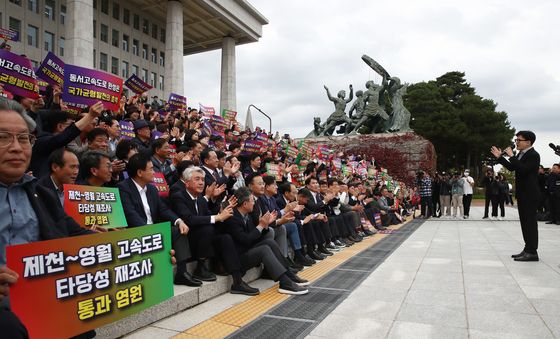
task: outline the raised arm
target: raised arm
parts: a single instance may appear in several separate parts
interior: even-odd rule
[[[336,100],[336,99],[332,97],[328,88],[325,84],[324,87],[326,89],[327,95],[330,101],[331,101],[335,102]]]
[[[352,101],[353,97],[353,87],[350,83],[349,88],[350,92],[349,93],[349,97],[346,101],[346,103],[348,103]]]

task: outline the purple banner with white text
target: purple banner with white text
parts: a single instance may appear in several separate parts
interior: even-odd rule
[[[171,109],[173,110],[177,110],[186,109],[187,105],[187,98],[183,96],[173,93],[171,93],[169,97],[168,103],[169,103]]]
[[[37,99],[39,96],[39,90],[37,77],[34,71],[30,60],[25,57],[12,53],[4,49],[0,50],[0,83],[6,91],[10,92],[11,94],[33,99]]]
[[[79,107],[85,108],[94,104],[100,100],[103,104],[105,109],[113,111],[118,111],[123,88],[123,81],[120,77],[100,71],[67,64],[64,68],[64,86],[62,99]]]
[[[62,88],[64,76],[64,69],[65,63],[53,53],[49,52],[37,70],[37,76],[48,83],[52,85],[56,85]]]
[[[150,85],[135,75],[133,74],[130,78],[125,81],[124,85],[128,87],[130,89],[135,93],[137,94],[141,94],[148,91],[154,87]]]

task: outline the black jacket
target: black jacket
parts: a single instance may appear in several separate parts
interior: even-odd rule
[[[128,178],[117,185],[119,189],[122,204],[124,208],[125,216],[129,227],[135,227],[147,225],[147,218],[141,198],[136,186],[132,179]],[[150,209],[152,219],[154,223],[169,221],[173,226],[175,221],[179,218],[163,201],[159,195],[158,190],[152,185],[148,183],[147,188],[146,195]]]
[[[49,155],[55,150],[65,146],[79,136],[81,132],[74,124],[70,124],[65,130],[60,133],[55,135],[49,132],[40,132],[32,150],[32,156],[29,168],[29,170],[33,171],[33,175],[38,178],[44,177],[49,175],[48,160]]]
[[[512,157],[507,160],[503,157],[498,158],[498,162],[511,171],[515,171],[515,191],[517,200],[534,201],[539,199],[540,194],[538,177],[538,173],[540,162],[540,155],[531,147],[523,156],[519,161],[516,156]]]
[[[49,189],[38,184],[36,180],[28,184],[24,185],[27,195],[36,214],[39,224],[40,236],[40,240],[49,240],[81,235],[92,234],[92,231],[82,228],[69,216],[64,211],[61,206],[57,195]]]
[[[246,252],[250,249],[257,243],[262,240],[263,235],[269,230],[263,230],[261,234],[253,222],[251,217],[249,217],[247,223],[245,223],[241,214],[236,207],[234,209],[233,216],[224,221],[224,231],[229,234],[230,234],[234,241],[238,254],[242,254]]]
[[[184,184],[182,181],[178,181],[170,188],[170,204],[173,211],[190,227],[196,228],[198,226],[211,225],[211,215],[216,214],[209,208],[209,204],[203,196],[197,197],[195,202],[187,192]]]

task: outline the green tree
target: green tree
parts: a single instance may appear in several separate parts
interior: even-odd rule
[[[497,104],[491,100],[480,97],[467,81],[463,72],[449,72],[434,80],[411,85],[405,98],[405,104],[412,116],[411,126],[415,131],[432,142],[436,148],[438,169],[443,170],[450,168],[474,168],[478,170],[480,164],[488,158],[489,149],[493,144],[502,147],[510,144],[515,131],[510,125],[506,112],[496,111]]]

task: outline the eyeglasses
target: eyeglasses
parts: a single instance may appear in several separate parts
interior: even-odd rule
[[[0,148],[7,148],[13,143],[16,138],[18,142],[22,147],[29,147],[33,146],[36,140],[36,136],[32,134],[26,133],[21,133],[15,134],[13,133],[0,131]]]
[[[516,138],[514,141],[516,142],[527,141],[526,139],[522,139]]]

